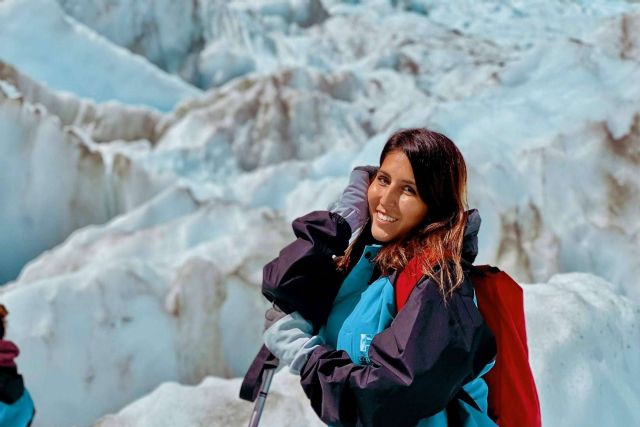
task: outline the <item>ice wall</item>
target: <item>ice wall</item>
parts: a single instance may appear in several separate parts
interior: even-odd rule
[[[628,378],[639,378],[640,369],[634,357],[640,349],[640,308],[625,297],[617,296],[611,284],[591,275],[574,273],[553,276],[548,283],[524,285],[525,308],[531,363],[541,400],[543,426],[595,425],[610,426],[637,425],[640,419],[637,409],[640,404],[640,386]],[[95,427],[121,427],[130,425],[162,427],[174,425],[210,424],[241,427],[248,424],[253,405],[234,398],[240,385],[240,380],[223,380],[209,377],[196,387],[180,387],[174,384],[164,384],[145,397],[129,405],[116,414],[107,416],[97,423]],[[314,416],[297,378],[285,369],[276,374],[260,425],[273,426],[322,425]],[[179,402],[180,411],[163,409],[179,406],[168,402]]]
[[[289,221],[313,209],[324,209],[338,197],[352,166],[376,162],[388,134],[401,127],[426,126],[445,132],[461,147],[469,168],[469,203],[482,214],[479,261],[497,264],[526,285],[531,356],[541,392],[545,425],[569,421],[574,424],[605,423],[602,407],[615,407],[615,422],[637,425],[637,313],[639,301],[640,97],[640,5],[622,1],[567,2],[419,1],[370,0],[361,2],[280,0],[191,2],[178,11],[169,1],[135,3],[6,0],[0,3],[0,129],[2,134],[0,270],[10,282],[0,290],[0,299],[11,311],[9,334],[23,349],[18,363],[39,407],[35,426],[89,424],[111,412],[101,423],[158,425],[166,413],[149,409],[166,399],[194,400],[194,406],[175,413],[176,422],[219,421],[227,414],[200,406],[207,396],[237,409],[229,423],[242,423],[250,408],[229,393],[241,375],[259,345],[264,301],[259,293],[261,266],[292,238]],[[299,393],[290,403],[276,401],[269,423],[312,423]],[[560,406],[560,395],[578,396],[571,407]],[[194,385],[207,378],[199,387],[158,386],[168,381]]]
[[[101,102],[116,100],[127,103],[143,105],[164,111],[171,110],[176,103],[188,97],[197,96],[200,91],[175,76],[169,75],[143,59],[122,48],[114,45],[65,14],[54,0],[7,0],[0,3],[0,20],[3,24],[0,28],[0,59],[17,67],[24,73],[54,89],[66,91]]]

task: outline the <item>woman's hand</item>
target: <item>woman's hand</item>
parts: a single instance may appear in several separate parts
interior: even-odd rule
[[[267,328],[263,336],[265,345],[281,362],[289,366],[291,373],[298,375],[306,363],[312,351],[319,345],[324,344],[324,340],[319,335],[313,336],[311,335],[313,328],[310,322],[305,319],[297,312],[293,312],[280,318]]]
[[[271,307],[265,313],[264,331],[270,328],[273,324],[286,315],[286,313],[281,310],[274,302]]]
[[[352,234],[366,224],[369,216],[367,194],[370,183],[379,168],[375,166],[358,166],[352,170],[348,186],[345,189],[341,197],[331,211],[337,213],[345,219],[350,226]]]

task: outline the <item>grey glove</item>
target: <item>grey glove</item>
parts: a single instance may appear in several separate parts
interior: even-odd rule
[[[379,168],[375,166],[358,166],[352,170],[348,184],[337,203],[331,209],[331,211],[337,213],[343,217],[350,226],[353,234],[367,222],[369,215],[367,194],[370,183],[377,172]]]
[[[287,315],[274,303],[271,308],[268,309],[265,313],[264,332],[268,329],[277,321]]]
[[[288,365],[291,373],[298,375],[306,363],[310,355],[316,347],[324,343],[323,337],[317,335],[313,336],[311,335],[313,328],[310,322],[306,320],[296,311],[279,319],[265,331],[263,336],[266,347],[283,363]]]

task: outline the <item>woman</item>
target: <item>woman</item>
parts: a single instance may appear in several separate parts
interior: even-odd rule
[[[356,170],[336,212],[313,212],[295,221],[294,226],[298,240],[287,247],[264,270],[263,294],[291,314],[281,316],[274,307],[266,316],[273,322],[265,332],[265,343],[271,352],[301,376],[301,383],[318,417],[331,425],[398,426],[495,426],[487,414],[487,387],[481,377],[490,369],[496,354],[495,341],[477,309],[474,292],[468,273],[477,253],[477,236],[480,220],[477,210],[466,211],[466,168],[463,157],[453,142],[443,135],[426,129],[409,129],[394,133],[382,149],[379,168],[370,184],[357,185]],[[317,295],[328,294],[333,302],[326,316]],[[363,223],[362,230],[345,251],[345,243]]]
[[[27,390],[24,386],[22,376],[18,374],[16,365],[14,359],[18,356],[19,352],[18,348],[13,342],[4,339],[6,324],[6,319],[8,312],[5,306],[0,303],[0,426],[15,427],[23,427],[31,425],[35,412],[33,402]]]

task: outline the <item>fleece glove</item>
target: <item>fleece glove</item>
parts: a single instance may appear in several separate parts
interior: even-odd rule
[[[370,183],[373,178],[378,171],[378,167],[372,166],[358,166],[352,170],[349,181],[340,198],[330,210],[337,213],[345,219],[351,228],[352,234],[354,234],[368,221],[369,215],[367,194]]]
[[[296,311],[295,311],[277,320],[265,331],[263,336],[265,345],[271,352],[275,356],[283,363],[289,366],[290,372],[294,374],[299,375],[310,355],[316,347],[324,343],[323,337],[316,335],[312,335],[313,328],[310,322],[305,319]]]

